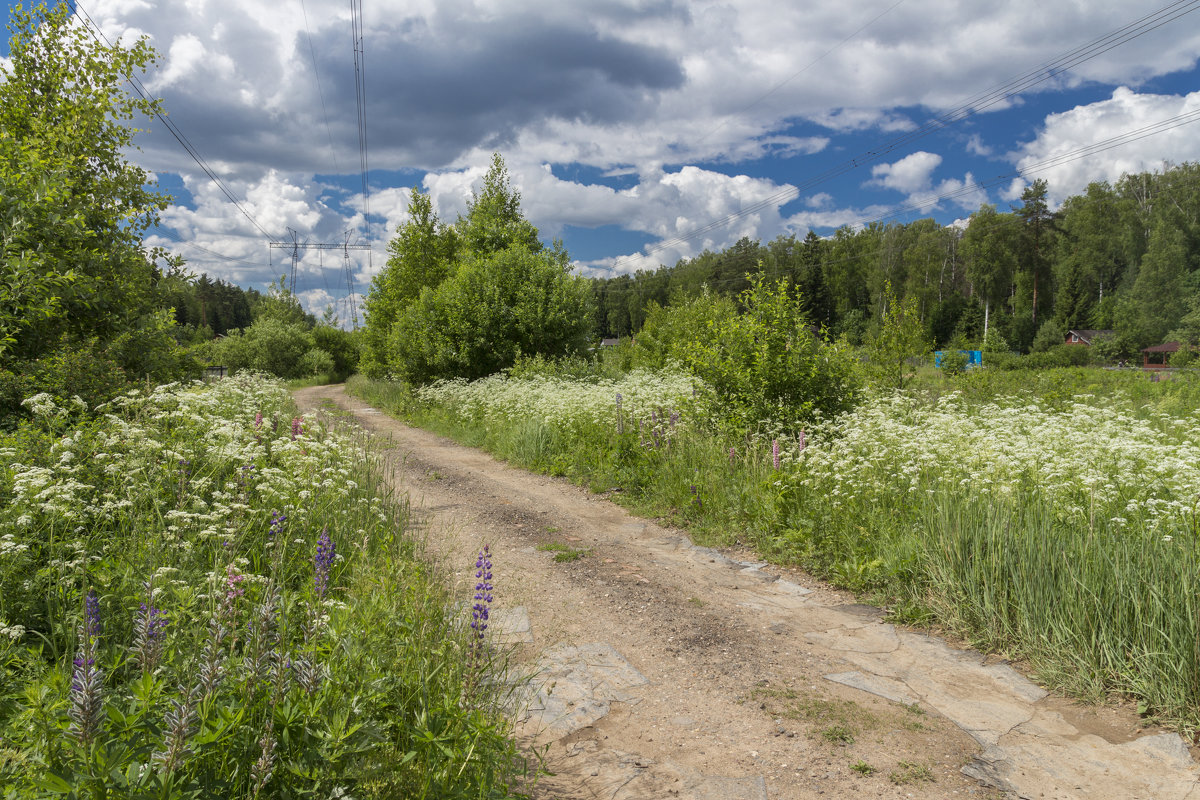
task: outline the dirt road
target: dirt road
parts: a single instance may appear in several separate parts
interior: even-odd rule
[[[752,800],[795,798],[1098,798],[1160,800],[1200,800],[1197,765],[1179,736],[1145,731],[1127,710],[1085,708],[1048,694],[1006,664],[882,622],[878,612],[801,574],[768,567],[743,554],[695,548],[684,534],[631,516],[621,508],[568,483],[510,468],[482,453],[395,421],[332,386],[296,391],[302,411],[336,407],[389,446],[396,486],[410,497],[418,525],[447,563],[458,565],[464,598],[471,593],[475,552],[486,542],[492,549],[498,626],[516,661],[537,676],[521,729],[531,744],[548,744],[547,767],[552,773],[533,789],[537,798]]]

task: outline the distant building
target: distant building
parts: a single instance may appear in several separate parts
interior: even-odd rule
[[[602,338],[600,344],[601,347],[613,347],[618,346],[619,342],[619,338]]]
[[[1096,339],[1114,336],[1116,331],[1110,330],[1069,330],[1065,336],[1065,344],[1091,346]]]
[[[1180,346],[1179,342],[1172,341],[1162,344],[1145,348],[1142,349],[1143,357],[1143,369],[1155,370],[1167,368],[1169,359],[1171,355],[1179,350]]]

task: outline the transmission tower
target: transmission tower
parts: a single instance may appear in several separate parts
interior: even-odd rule
[[[326,243],[300,242],[298,233],[289,227],[288,232],[290,241],[274,242],[269,243],[270,248],[291,250],[291,270],[289,284],[289,292],[295,294],[298,266],[301,250],[344,250],[344,268],[353,328],[358,330],[358,321],[356,304],[354,299],[355,291],[352,267],[349,254],[350,250],[370,250],[370,244],[351,244],[350,239],[354,231],[346,230],[344,242]]]

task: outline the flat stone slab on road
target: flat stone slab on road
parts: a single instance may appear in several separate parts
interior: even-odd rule
[[[648,680],[609,644],[598,642],[580,645],[559,644],[547,649],[538,663],[532,679],[533,693],[528,703],[527,720],[560,738],[590,725],[608,714],[611,702],[636,700],[636,696],[627,689],[647,684]]]
[[[681,800],[768,800],[765,781],[761,776],[741,777],[718,777],[706,776],[668,761],[657,762],[638,755],[614,749],[605,749],[593,740],[572,744],[566,766],[568,770],[573,769],[572,760],[581,756],[579,766],[585,774],[573,773],[567,785],[581,784],[587,797],[609,800],[661,800],[666,797]],[[554,789],[555,780],[551,777],[546,783],[549,788]],[[572,797],[580,796],[577,791]]]
[[[534,639],[528,610],[523,606],[519,606],[509,609],[496,609],[491,612],[491,624],[495,643],[502,645],[508,645],[522,643],[532,643]]]

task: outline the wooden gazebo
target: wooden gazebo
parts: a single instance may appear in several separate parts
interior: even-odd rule
[[[1175,341],[1145,348],[1142,349],[1143,357],[1143,369],[1152,370],[1158,370],[1168,368],[1168,361],[1171,355],[1179,350],[1181,344]]]

